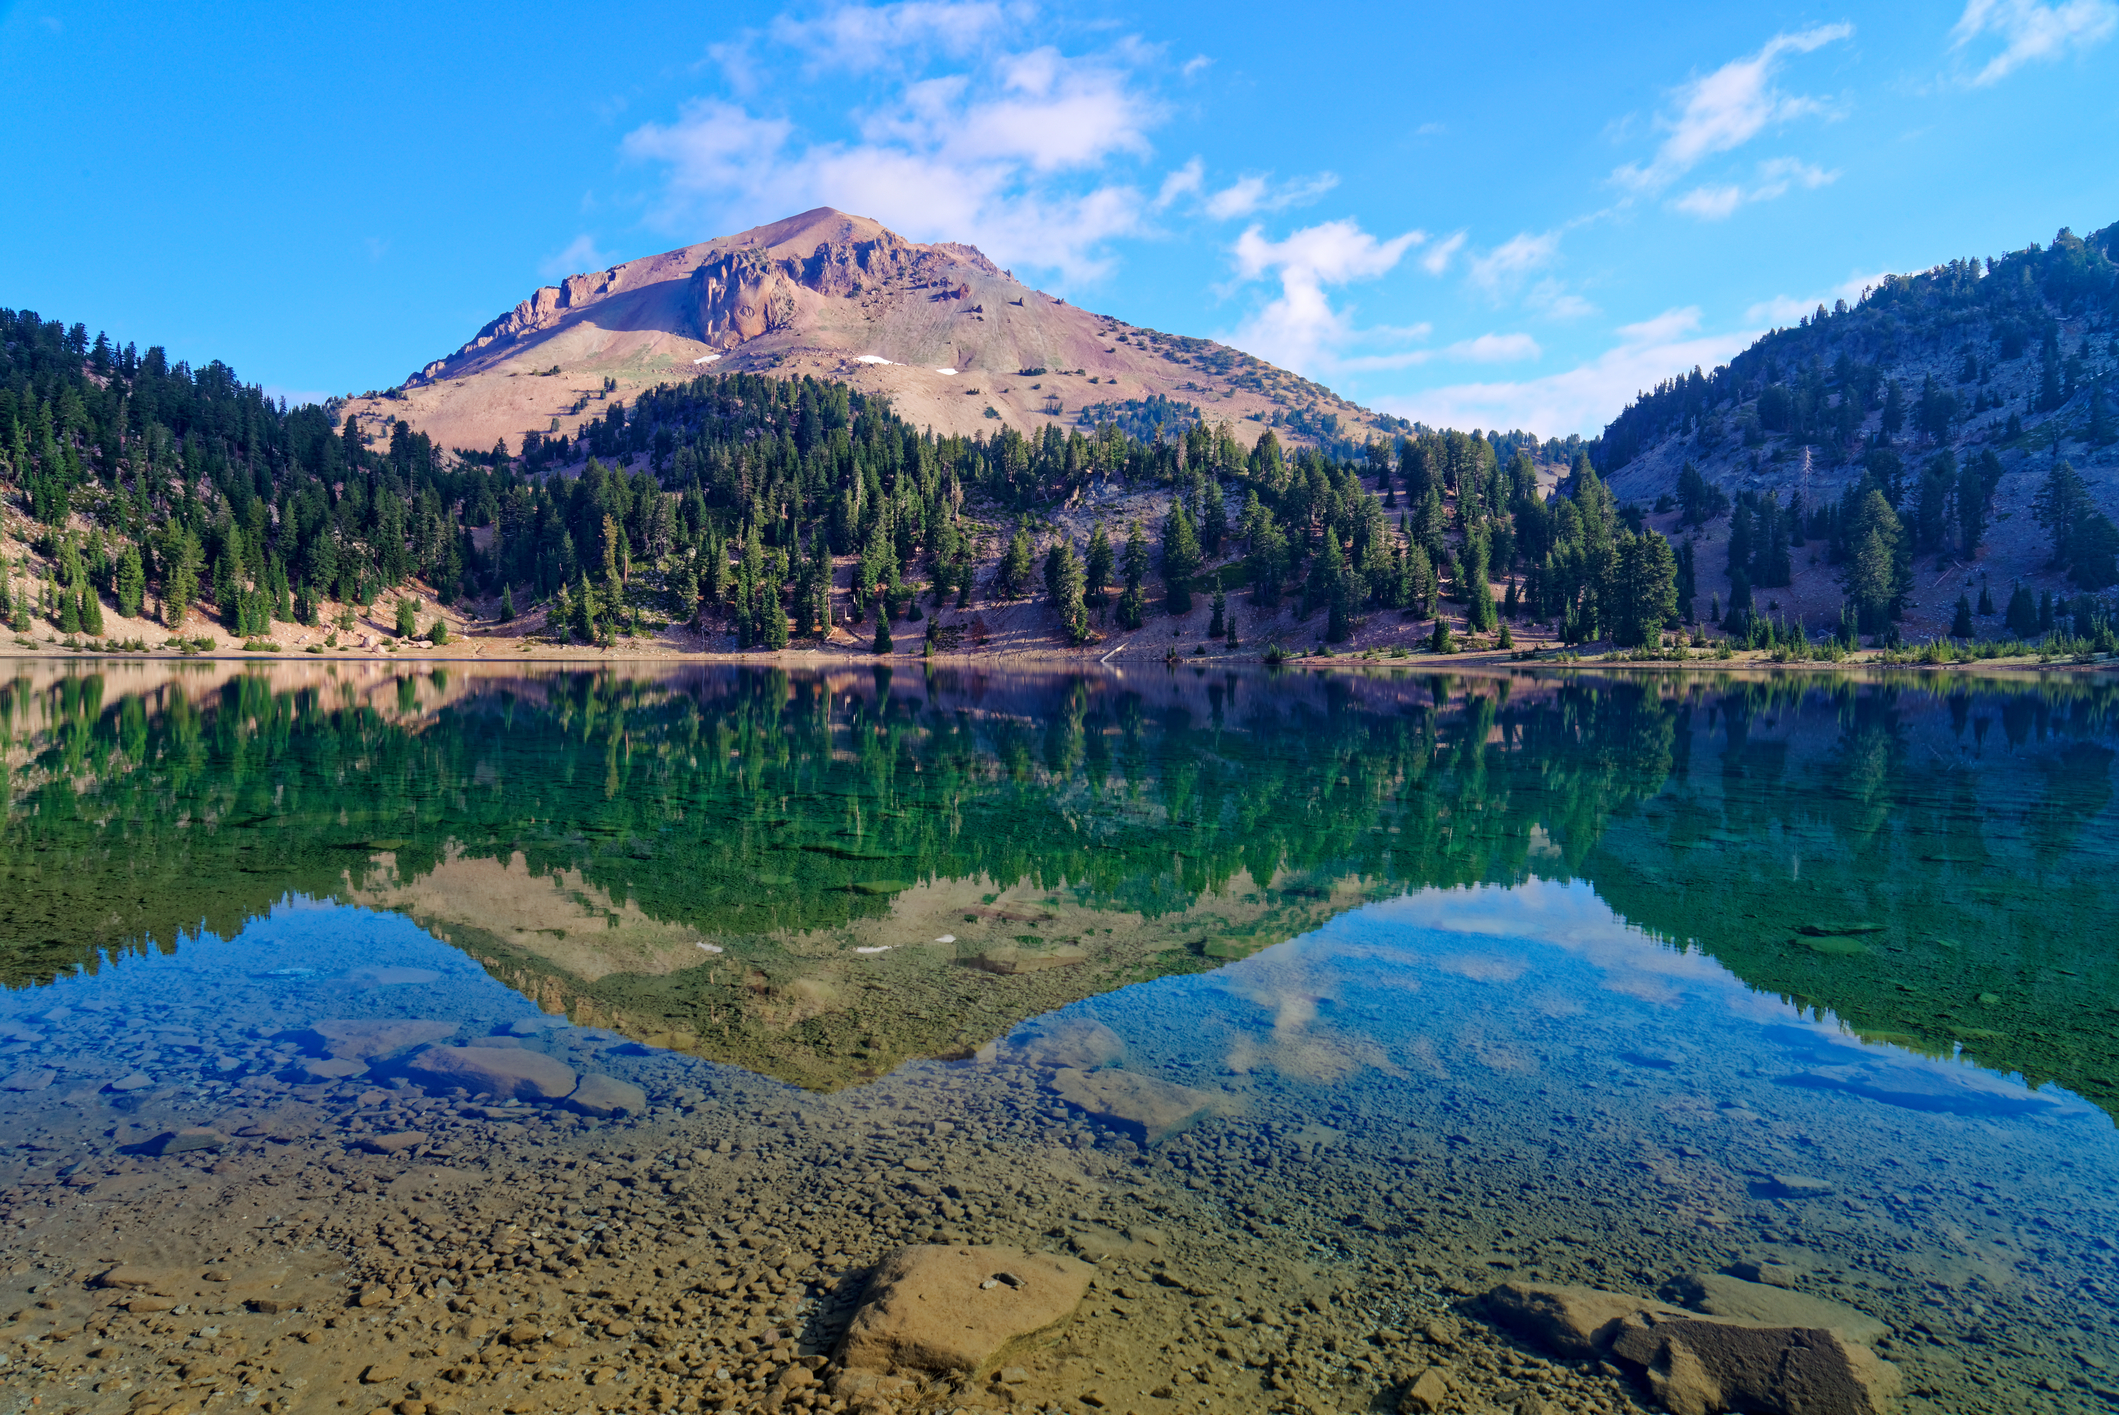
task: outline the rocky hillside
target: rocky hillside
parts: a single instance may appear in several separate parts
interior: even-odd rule
[[[348,400],[344,412],[379,431],[402,419],[441,446],[484,450],[503,439],[517,451],[526,433],[579,439],[582,426],[655,384],[682,381],[704,371],[815,375],[888,397],[909,422],[946,435],[1157,417],[1274,426],[1284,442],[1354,445],[1410,429],[1403,421],[1362,410],[1323,387],[1223,344],[1136,327],[1027,286],[969,245],[913,243],[869,219],[822,207],[775,223],[569,278],[540,290],[485,326],[457,352],[428,364],[398,387]]]
[[[1960,594],[1977,604],[1986,588],[1996,612],[1976,621],[1982,637],[2001,632],[2004,607],[2016,583],[2061,599],[2108,587],[2108,573],[2084,558],[2056,559],[2053,518],[2039,516],[2039,493],[2061,460],[2081,474],[2085,501],[2074,516],[2119,514],[2119,326],[2118,224],[2083,239],[2063,229],[2050,245],[1886,278],[1855,303],[1818,308],[1791,328],[1775,329],[1720,369],[1684,374],[1640,396],[1607,427],[1593,455],[1617,495],[1675,541],[1696,540],[1699,606],[1726,605],[1735,587],[1727,572],[1732,512],[1770,496],[1782,512],[1798,501],[1802,509],[1785,584],[1756,583],[1756,608],[1817,623],[1835,616],[1844,597],[1828,513],[1868,479],[1885,488],[1904,527],[1913,582],[1900,623],[1909,636],[1946,633]],[[1688,465],[1727,499],[1681,506]],[[1969,519],[1983,524],[1969,538],[1966,500],[1984,494]],[[1967,467],[1979,469],[1977,486],[1964,482]]]

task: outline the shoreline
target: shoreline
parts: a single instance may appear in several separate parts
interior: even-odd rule
[[[1472,650],[1441,654],[1422,648],[1397,656],[1375,652],[1291,653],[1275,664],[1262,652],[1137,656],[1120,663],[1117,656],[1129,643],[1097,655],[1098,648],[875,653],[862,648],[838,646],[770,651],[691,650],[663,647],[604,649],[538,644],[490,654],[456,649],[330,649],[321,653],[233,648],[184,652],[160,648],[114,650],[50,641],[27,650],[18,645],[0,649],[0,661],[39,661],[62,657],[101,661],[490,664],[513,663],[565,666],[693,664],[787,668],[924,665],[1084,669],[1091,666],[1119,672],[1143,665],[1210,667],[1224,665],[1342,671],[1393,668],[1633,670],[1834,672],[1897,671],[1967,675],[2076,674],[2119,671],[2119,656],[2090,662],[2038,660],[2035,656],[1953,663],[1888,662],[1874,649],[1836,662],[1816,660],[1775,661],[1770,650],[1745,650],[1723,658],[1709,651],[1688,651],[1684,658],[1619,656],[1611,649],[1520,656],[1517,650]],[[516,643],[520,640],[466,640],[462,642]]]

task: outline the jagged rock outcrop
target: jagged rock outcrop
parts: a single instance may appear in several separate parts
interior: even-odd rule
[[[711,347],[725,349],[793,324],[799,306],[785,262],[771,260],[756,251],[731,252],[697,268],[691,278],[690,298],[697,337]]]

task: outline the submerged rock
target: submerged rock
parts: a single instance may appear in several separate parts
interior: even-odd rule
[[[1184,1129],[1212,1110],[1215,1098],[1207,1093],[1132,1073],[1115,1070],[1085,1071],[1068,1068],[1057,1071],[1050,1086],[1063,1101],[1105,1122],[1132,1131],[1143,1143],[1151,1146]]]
[[[1484,1299],[1485,1310],[1496,1321],[1567,1359],[1612,1359],[1639,1369],[1660,1401],[1675,1415],[1712,1415],[1733,1409],[1765,1415],[1875,1415],[1898,1387],[1897,1368],[1830,1328],[1696,1313],[1647,1299],[1589,1288],[1510,1283],[1491,1290]],[[1777,1298],[1802,1296],[1767,1288]]]
[[[838,1359],[846,1369],[880,1372],[976,1372],[1012,1341],[1057,1324],[1072,1313],[1085,1295],[1092,1270],[1079,1260],[1007,1246],[920,1246],[897,1249],[879,1264],[841,1344]]]
[[[427,1019],[329,1019],[314,1023],[300,1039],[323,1051],[332,1058],[371,1061],[452,1035],[459,1028],[455,1022]]]
[[[1719,1317],[1776,1326],[1827,1328],[1848,1341],[1870,1344],[1888,1333],[1889,1328],[1882,1322],[1840,1302],[1725,1274],[1698,1274],[1679,1279],[1669,1290],[1691,1310]]]
[[[431,1047],[406,1062],[406,1070],[421,1083],[439,1088],[461,1087],[470,1093],[535,1100],[560,1100],[576,1090],[576,1073],[563,1063],[542,1053],[518,1048],[476,1047]]]
[[[1021,1030],[1008,1044],[1015,1058],[1029,1065],[1090,1071],[1119,1064],[1126,1054],[1126,1044],[1115,1032],[1100,1022],[1078,1017],[1034,1024]]]
[[[643,1115],[648,1107],[646,1093],[641,1087],[600,1073],[593,1073],[582,1077],[578,1086],[565,1103],[570,1109],[601,1119],[622,1114]]]

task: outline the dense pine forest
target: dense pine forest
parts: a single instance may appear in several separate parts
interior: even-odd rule
[[[196,369],[27,312],[0,312],[0,475],[38,556],[9,564],[4,612],[20,634],[40,619],[61,634],[100,637],[105,606],[179,630],[195,608],[246,639],[266,639],[277,622],[316,623],[419,582],[440,601],[504,620],[544,605],[550,632],[604,642],[674,621],[722,624],[746,647],[777,648],[819,635],[833,622],[874,623],[879,647],[895,623],[925,620],[948,644],[946,614],[985,602],[1049,598],[1060,632],[1075,644],[1211,596],[1218,611],[1231,589],[1278,613],[1289,603],[1329,641],[1343,640],[1359,617],[1387,610],[1434,621],[1438,648],[1453,638],[1442,600],[1460,601],[1465,629],[1506,639],[1503,614],[1561,623],[1569,639],[1641,643],[1676,623],[1681,568],[1667,540],[1626,525],[1584,453],[1576,453],[1566,496],[1540,493],[1538,460],[1558,449],[1525,435],[1416,431],[1349,457],[1284,447],[1269,428],[1249,446],[1203,421],[1141,439],[1119,426],[937,438],[840,384],[728,374],[655,389],[629,408],[614,400],[579,439],[529,435],[520,449],[442,450],[400,420],[383,440],[317,406],[285,408],[217,362]],[[1077,545],[1049,515],[1110,486],[1159,490],[1167,512]],[[400,613],[401,636],[437,632]]]

